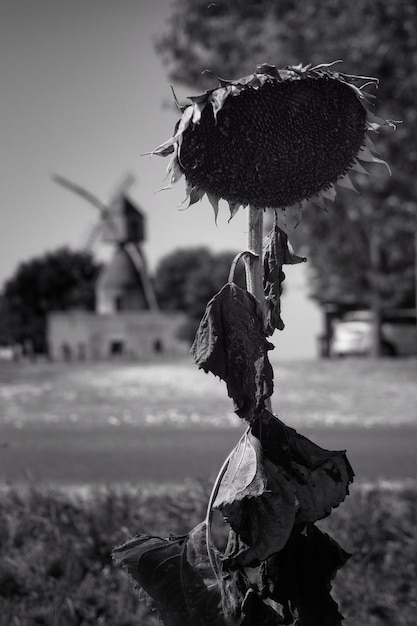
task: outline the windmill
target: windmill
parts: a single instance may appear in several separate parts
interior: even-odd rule
[[[81,197],[99,211],[99,219],[90,231],[86,245],[90,250],[98,238],[114,246],[114,253],[109,263],[103,270],[99,277],[97,285],[97,309],[99,313],[111,313],[124,310],[133,310],[144,309],[156,311],[158,307],[153,287],[148,274],[146,261],[141,245],[145,238],[144,230],[145,222],[145,216],[132,204],[127,195],[127,191],[134,182],[134,177],[128,173],[121,181],[112,195],[108,204],[104,203],[92,193],[62,176],[54,175],[53,180],[58,184]]]

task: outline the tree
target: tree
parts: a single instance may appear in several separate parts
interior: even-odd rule
[[[364,0],[353,4],[345,0],[314,0],[306,4],[300,0],[287,0],[278,3],[273,0],[237,0],[227,3],[208,3],[203,0],[176,0],[167,32],[158,40],[157,48],[168,66],[171,79],[175,82],[202,88],[213,87],[213,76],[200,73],[207,68],[223,78],[233,78],[253,72],[255,63],[266,62],[275,63],[281,67],[287,64],[328,62],[338,59],[344,59],[343,72],[379,77],[380,81],[378,116],[403,120],[396,133],[382,132],[378,140],[378,149],[391,166],[392,177],[381,175],[375,180],[359,175],[353,177],[363,199],[342,193],[327,215],[307,206],[299,230],[313,271],[312,294],[319,302],[331,298],[343,299],[346,294],[358,302],[372,303],[375,309],[384,302],[389,291],[391,302],[402,305],[413,300],[414,281],[410,267],[414,266],[415,249],[412,243],[417,227],[416,179],[417,155],[417,114],[414,95],[417,89],[417,75],[409,70],[412,62],[417,60],[417,6],[413,0]]]
[[[412,213],[398,207],[395,194],[380,199],[382,211],[374,210],[372,203],[377,201],[377,194],[369,195],[366,189],[359,196],[352,198],[349,192],[341,193],[336,206],[325,214],[315,205],[309,206],[303,237],[309,238],[308,247],[311,255],[313,268],[312,277],[312,292],[322,302],[356,303],[372,308],[375,296],[388,308],[395,307],[414,307],[414,269],[412,261],[414,254],[414,219]],[[383,210],[388,208],[390,203],[393,211]],[[330,269],[330,277],[326,276]]]
[[[23,345],[29,341],[36,352],[43,353],[47,352],[46,333],[46,321],[48,312],[74,309],[93,310],[95,305],[94,286],[100,267],[88,252],[73,251],[64,247],[20,264],[14,274],[5,284],[0,297],[0,324],[1,332],[0,341],[18,343]]]
[[[181,336],[192,341],[201,318],[204,313],[207,302],[222,286],[227,281],[229,269],[235,255],[232,251],[221,252],[216,254],[204,247],[178,249],[169,254],[162,259],[157,267],[154,280],[157,299],[162,309],[180,310],[186,313],[188,318],[181,331]],[[236,279],[239,284],[244,285],[243,268],[239,268],[241,272],[237,272]]]
[[[193,273],[200,271],[201,268],[206,268],[206,274],[213,256],[208,249],[203,247],[197,247],[195,248],[184,248],[175,250],[161,259],[156,269],[154,279],[156,296],[159,304],[162,309],[178,310],[187,312],[189,308],[189,280]]]

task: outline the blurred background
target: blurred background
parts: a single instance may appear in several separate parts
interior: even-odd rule
[[[380,164],[369,164],[369,174],[352,174],[358,194],[342,189],[325,211],[309,204],[291,238],[296,252],[309,258],[306,264],[287,266],[282,299],[283,331],[274,333],[271,359],[276,377],[273,408],[279,417],[327,449],[346,449],[357,476],[351,499],[331,523],[354,557],[337,590],[351,624],[414,624],[416,588],[415,556],[417,392],[416,270],[417,266],[416,119],[417,8],[412,0],[310,1],[239,0],[211,2],[197,0],[61,0],[0,0],[0,76],[2,95],[0,118],[0,482],[4,558],[0,567],[0,624],[138,624],[137,603],[122,575],[109,562],[112,545],[142,528],[158,533],[183,532],[202,516],[211,480],[242,430],[222,382],[195,369],[188,351],[207,301],[223,286],[234,254],[246,248],[247,216],[243,208],[229,223],[227,203],[221,204],[217,225],[207,198],[185,210],[185,184],[162,190],[167,162],[148,153],[171,136],[178,116],[171,85],[179,102],[217,84],[205,68],[226,79],[247,75],[260,63],[307,65],[343,60],[339,71],[381,79],[372,108],[381,118],[402,120],[395,133],[384,127],[372,137],[380,157],[389,163],[391,174]],[[142,606],[140,624],[155,624],[155,618]],[[61,548],[49,548],[53,539]]]

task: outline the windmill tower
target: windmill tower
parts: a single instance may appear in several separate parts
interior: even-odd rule
[[[60,176],[53,176],[54,181],[83,198],[99,211],[99,218],[90,233],[87,244],[89,250],[98,239],[113,245],[113,254],[110,261],[103,269],[99,276],[96,286],[96,310],[98,314],[114,314],[122,311],[159,310],[152,284],[148,273],[146,261],[142,247],[145,237],[145,216],[129,199],[127,191],[134,181],[132,175],[127,175],[119,185],[108,204],[104,204],[102,201],[85,189]]]

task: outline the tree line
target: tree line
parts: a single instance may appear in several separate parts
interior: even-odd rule
[[[90,252],[74,251],[64,247],[21,263],[11,277],[6,281],[0,294],[0,345],[18,344],[22,346],[30,346],[36,353],[47,354],[47,315],[53,311],[65,311],[73,309],[93,311],[95,307],[95,286],[101,267]],[[161,259],[152,277],[157,299],[161,309],[183,311],[187,316],[181,331],[182,338],[192,341],[207,302],[226,282],[230,266],[235,255],[233,251],[215,253],[204,247],[177,249]],[[242,270],[236,274],[242,286],[244,278]]]

